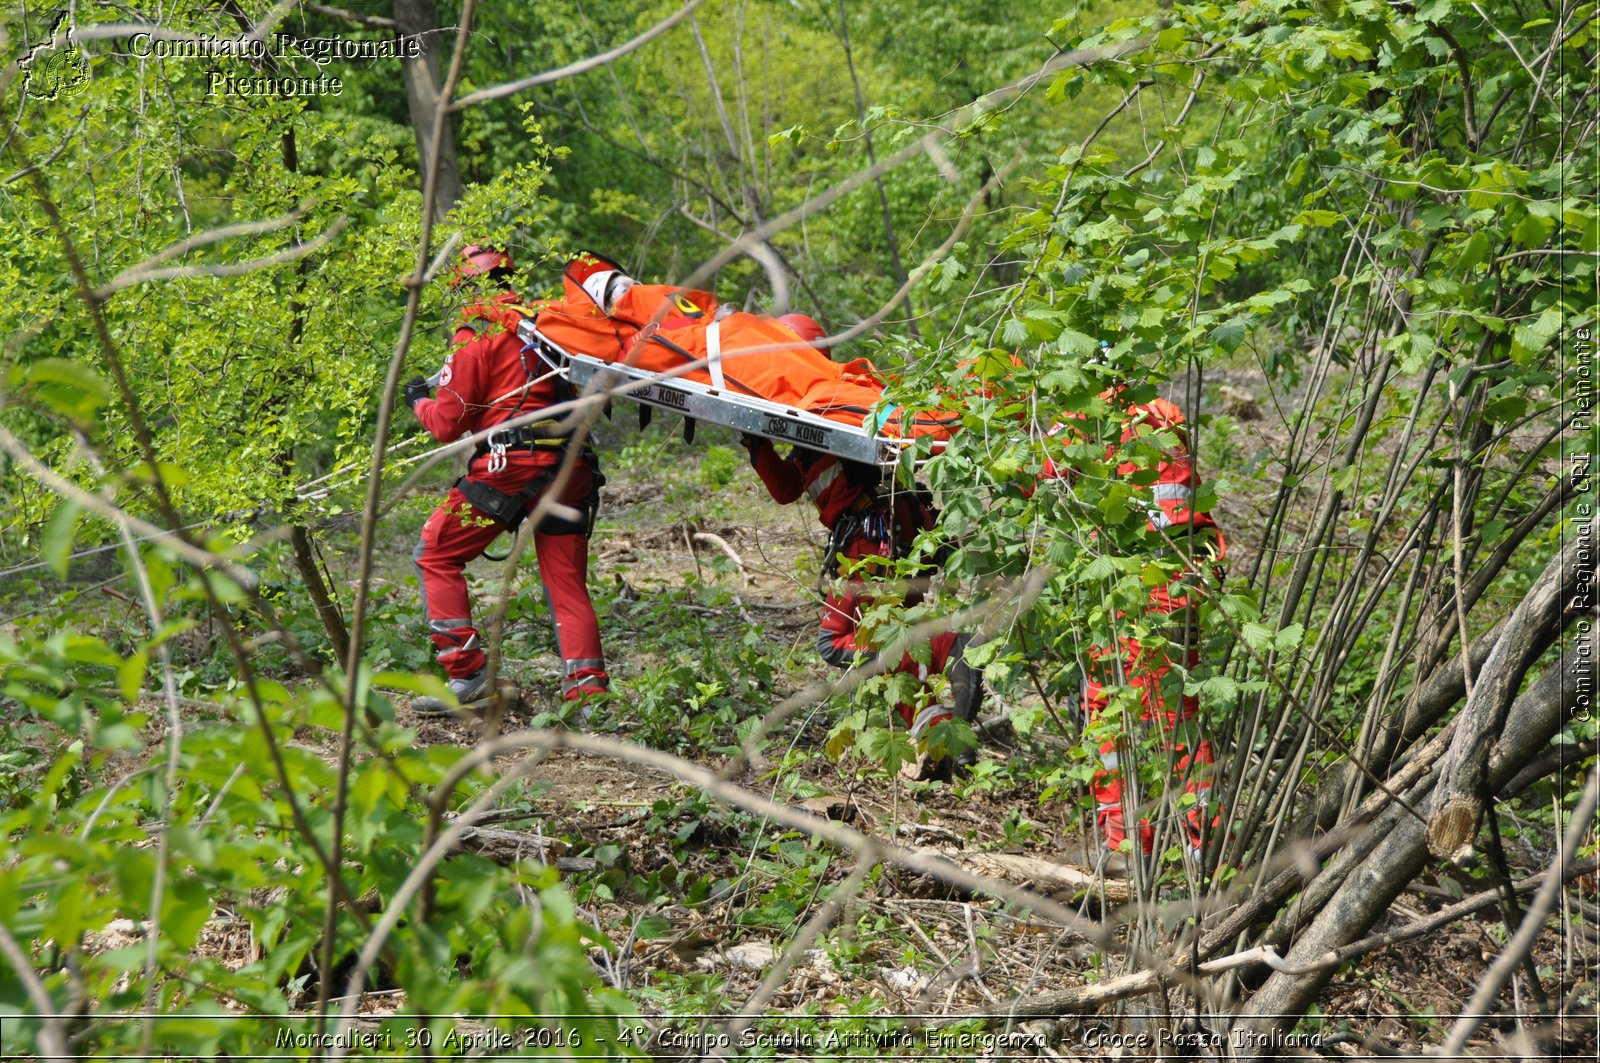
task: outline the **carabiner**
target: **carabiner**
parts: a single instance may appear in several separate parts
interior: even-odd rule
[[[497,431],[490,434],[487,440],[489,446],[486,473],[495,474],[504,470],[507,466],[507,442],[495,438],[501,433]]]

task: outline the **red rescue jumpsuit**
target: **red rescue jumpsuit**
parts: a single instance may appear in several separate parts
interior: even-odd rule
[[[874,489],[880,474],[870,466],[795,447],[787,457],[780,456],[770,441],[761,439],[751,447],[752,465],[775,501],[787,505],[806,493],[817,507],[819,519],[834,539],[829,548],[847,561],[889,556],[894,549],[887,537],[890,514],[888,500],[879,500]],[[850,576],[851,590],[826,595],[816,644],[819,654],[830,666],[848,668],[871,660],[876,651],[858,641],[861,614],[874,602],[860,573]],[[933,513],[913,494],[905,491],[894,498],[893,527],[901,548],[909,547],[919,533],[933,525]],[[947,669],[958,637],[954,632],[943,632],[931,639],[930,665],[919,665],[908,653],[889,673],[915,675],[922,681]],[[903,702],[896,710],[916,738],[935,724],[950,719],[952,714],[937,702],[920,710]],[[920,595],[907,596],[907,604],[915,604]]]
[[[1183,667],[1191,669],[1200,663],[1191,619],[1193,585],[1181,578],[1151,589],[1145,613],[1155,627],[1164,628],[1168,643],[1159,650],[1146,651],[1134,637],[1119,637],[1120,654],[1115,656],[1104,647],[1091,646],[1081,703],[1088,718],[1094,720],[1110,701],[1104,687],[1122,684],[1139,690],[1142,723],[1159,725],[1175,783],[1181,781],[1185,793],[1195,794],[1198,804],[1184,817],[1185,841],[1191,852],[1198,852],[1205,837],[1201,812],[1211,786],[1212,748],[1191,722],[1199,710],[1195,696],[1178,694],[1179,707],[1170,708],[1166,699],[1177,680],[1168,678],[1175,652],[1184,655]],[[1155,467],[1156,481],[1139,489],[1146,502],[1148,529],[1161,532],[1186,552],[1193,542],[1194,569],[1205,554],[1220,562],[1226,547],[1211,515],[1191,509],[1194,490],[1202,484],[1188,454],[1183,414],[1172,402],[1158,398],[1149,403],[1129,407],[1121,439],[1124,444],[1162,429],[1177,433],[1179,445],[1166,451]],[[1096,820],[1107,848],[1116,851],[1126,837],[1123,780],[1115,739],[1107,739],[1098,748],[1102,767],[1090,784],[1097,808]],[[1147,818],[1139,819],[1140,850],[1149,855],[1154,845],[1154,827]],[[1118,465],[1118,475],[1129,476],[1141,469],[1137,463],[1125,462]],[[1048,458],[1043,472],[1046,477],[1063,475]],[[1114,401],[1116,392],[1106,392],[1101,397]]]
[[[439,378],[437,398],[420,400],[413,409],[436,440],[448,442],[557,402],[559,377],[523,388],[543,370],[530,351],[525,366],[522,342],[515,333],[522,314],[513,294],[504,293],[468,307]],[[454,487],[424,525],[414,554],[428,627],[441,664],[452,679],[470,677],[486,666],[486,658],[473,623],[464,570],[505,528],[471,505],[459,487]],[[533,534],[534,547],[563,662],[563,694],[568,701],[606,689],[608,684],[597,619],[587,588],[588,524],[546,519]],[[465,478],[516,496],[538,478],[553,474],[563,457],[559,442],[507,447],[503,469],[491,471],[491,454],[481,446]],[[559,501],[588,514],[597,496],[594,468],[581,457]],[[524,513],[537,505],[542,491],[529,498]]]

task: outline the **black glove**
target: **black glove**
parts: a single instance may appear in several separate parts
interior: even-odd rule
[[[403,394],[406,404],[414,409],[417,403],[426,398],[430,397],[430,389],[425,379],[419,375],[414,377],[405,384]]]
[[[771,446],[771,442],[766,438],[742,432],[738,440],[746,450],[752,465],[756,463],[759,453],[765,448]]]

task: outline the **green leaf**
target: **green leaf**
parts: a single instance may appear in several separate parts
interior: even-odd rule
[[[864,731],[857,742],[857,749],[868,759],[883,766],[884,770],[891,774],[898,772],[900,766],[915,757],[915,748],[907,732],[875,726]]]
[[[1271,628],[1256,622],[1248,622],[1241,626],[1241,635],[1248,646],[1259,651],[1267,650],[1273,647],[1274,632]]]
[[[79,423],[91,422],[95,412],[109,401],[112,393],[109,383],[92,368],[80,361],[56,358],[46,358],[30,365],[27,371],[27,379],[38,397],[62,414]]]
[[[161,927],[163,943],[169,945],[180,955],[192,950],[203,928],[212,915],[212,898],[205,884],[193,878],[179,877],[169,881],[161,913]]]
[[[130,703],[136,701],[142,688],[148,665],[149,654],[147,649],[142,649],[123,661],[118,667],[119,690],[123,699]]]
[[[1543,248],[1555,224],[1555,218],[1539,216],[1529,211],[1512,231],[1512,239],[1524,248]]]
[[[1235,352],[1243,343],[1247,333],[1247,327],[1244,321],[1240,318],[1235,317],[1218,325],[1211,331],[1210,338],[1211,342],[1226,352],[1231,353]]]
[[[1560,329],[1563,317],[1561,311],[1555,307],[1548,307],[1532,325],[1518,326],[1513,330],[1513,344],[1527,351],[1536,353],[1544,350]]]
[[[1467,239],[1461,246],[1456,267],[1464,273],[1470,270],[1483,260],[1489,248],[1489,240],[1487,234],[1480,231]]]
[[[1301,643],[1305,633],[1304,624],[1294,623],[1280,630],[1275,636],[1273,642],[1276,649],[1280,652],[1286,652],[1293,649]]]
[[[1096,341],[1091,337],[1083,333],[1064,327],[1057,339],[1057,348],[1064,354],[1082,356],[1092,354],[1097,346]]]
[[[1491,423],[1506,424],[1519,420],[1526,412],[1528,404],[1526,396],[1519,394],[1511,394],[1493,400],[1485,405],[1484,415]]]
[[[650,916],[639,920],[634,926],[633,930],[635,939],[643,941],[664,939],[671,936],[673,928],[670,920],[659,916]]]
[[[66,579],[69,560],[75,538],[78,518],[82,510],[78,503],[69,498],[63,498],[56,508],[41,535],[41,549],[42,557],[59,578]]]
[[[1228,675],[1211,676],[1200,683],[1196,691],[1207,705],[1232,706],[1239,696],[1239,687],[1237,682]]]
[[[1294,216],[1293,223],[1325,228],[1334,225],[1342,216],[1339,212],[1325,209],[1313,209],[1303,211]]]

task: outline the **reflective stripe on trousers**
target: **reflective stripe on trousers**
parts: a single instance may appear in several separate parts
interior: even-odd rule
[[[563,696],[570,697],[577,692],[595,692],[609,689],[609,678],[605,670],[605,662],[603,658],[577,658],[564,661],[564,676],[562,684]]]

